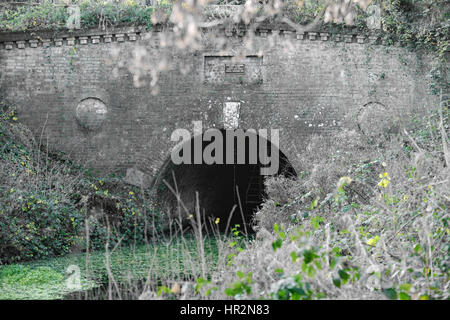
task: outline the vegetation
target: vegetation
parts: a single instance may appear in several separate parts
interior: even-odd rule
[[[200,276],[200,271],[196,262],[199,258],[195,238],[187,237],[183,239],[168,239],[151,244],[134,247],[128,246],[118,248],[109,254],[107,262],[104,249],[92,252],[88,255],[84,253],[72,254],[61,257],[43,259],[26,263],[0,266],[0,299],[63,299],[72,294],[72,299],[77,297],[74,292],[92,290],[103,286],[113,279],[119,284],[126,285],[130,288],[140,282],[156,290],[156,284],[166,283],[170,280],[174,281],[193,279]],[[214,270],[218,255],[217,244],[214,238],[206,239],[204,246],[207,264],[210,271]],[[74,265],[80,269],[80,288],[73,288],[67,287],[68,273]],[[110,275],[107,268],[111,270]],[[79,296],[84,297],[84,293]]]
[[[107,1],[84,0],[78,2],[80,10],[80,24],[83,29],[96,28],[103,28],[115,26],[128,26],[139,25],[146,26],[149,30],[152,27],[151,18],[154,8],[147,6],[140,5],[133,1],[125,1],[116,3]],[[13,10],[6,10],[0,14],[0,31],[20,31],[43,30],[67,30],[67,23],[71,15],[66,5],[56,5],[50,1],[45,1],[37,5],[29,6],[25,5]]]
[[[259,228],[258,237],[260,241],[252,243],[237,257],[225,276],[225,280],[217,295],[223,297],[230,283],[239,283],[241,289],[230,294],[235,298],[314,299],[322,298],[333,299],[379,299],[385,297],[393,299],[449,299],[450,231],[449,227],[448,166],[443,160],[442,142],[430,143],[431,131],[424,131],[423,127],[407,136],[393,138],[381,148],[363,144],[364,138],[353,132],[344,132],[335,138],[312,137],[305,159],[305,170],[302,179],[292,181],[278,178],[267,181],[269,198],[255,217]],[[321,159],[329,159],[330,149],[334,164]],[[445,110],[446,126],[448,131],[448,110]],[[242,281],[251,289],[242,289]],[[252,275],[250,280],[242,275]],[[424,134],[429,136],[424,142]]]
[[[256,239],[249,241],[235,228],[234,238],[220,241],[223,251],[216,270],[209,279],[201,277],[196,280],[196,290],[191,297],[202,299],[276,299],[299,300],[322,299],[387,299],[414,300],[448,299],[450,292],[450,243],[448,181],[450,155],[448,149],[449,109],[444,104],[430,109],[426,119],[412,119],[401,134],[384,134],[368,137],[360,132],[345,130],[334,136],[313,136],[301,157],[301,165],[304,169],[296,180],[276,177],[266,180],[267,200],[255,215]],[[180,298],[167,288],[159,293],[164,298]]]
[[[358,131],[344,130],[333,136],[312,136],[304,153],[297,160],[303,169],[296,180],[274,177],[266,181],[267,199],[255,215],[256,239],[246,239],[236,225],[229,238],[216,233],[216,239],[207,241],[201,226],[193,222],[194,238],[170,237],[166,242],[155,242],[163,229],[162,216],[154,208],[149,195],[122,185],[119,177],[96,178],[60,155],[47,150],[19,123],[12,106],[3,101],[0,121],[0,264],[0,282],[0,298],[60,298],[67,294],[67,286],[62,285],[68,265],[82,266],[82,289],[107,283],[116,296],[135,285],[128,279],[148,279],[151,284],[142,288],[135,298],[274,299],[448,299],[450,282],[449,172],[450,158],[448,133],[450,129],[448,103],[444,93],[448,91],[446,51],[448,47],[448,4],[438,1],[379,0],[382,9],[383,37],[389,44],[397,43],[411,50],[425,50],[435,56],[435,67],[430,72],[431,84],[430,93],[441,94],[441,105],[426,106],[420,119],[413,118],[396,133],[382,129],[382,119],[367,120],[381,125],[379,134],[366,135]],[[114,4],[91,1],[81,1],[82,28],[141,25],[151,28],[154,8],[138,5],[131,1]],[[1,13],[0,31],[18,31],[63,29],[68,17],[65,9],[45,4]],[[309,24],[326,9],[323,1],[286,2],[283,10],[287,17],[299,24]],[[367,32],[365,11],[355,6],[354,28],[360,32]],[[330,30],[344,26],[330,22],[319,27]],[[48,259],[78,250],[78,254]],[[116,283],[126,284],[120,290]],[[23,261],[43,259],[28,263]]]
[[[142,244],[163,226],[159,223],[161,216],[149,202],[149,195],[124,185],[119,177],[113,175],[105,178],[94,177],[89,171],[75,165],[61,155],[44,148],[40,141],[36,141],[31,132],[19,122],[13,107],[4,100],[0,100],[0,264],[36,259],[66,254],[70,252],[102,248],[107,239],[113,244],[120,242],[126,244]]]

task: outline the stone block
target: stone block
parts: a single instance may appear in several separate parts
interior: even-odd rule
[[[100,43],[100,36],[91,36],[91,38],[92,44],[96,44]]]
[[[146,188],[150,186],[152,178],[149,175],[134,167],[126,169],[126,175],[124,179],[125,182],[134,186]]]
[[[83,37],[79,37],[80,44],[82,45],[86,45],[88,42],[88,37],[84,36]]]
[[[310,40],[316,40],[317,34],[316,32],[308,32],[309,41]]]

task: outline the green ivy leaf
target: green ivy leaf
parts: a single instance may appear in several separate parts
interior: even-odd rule
[[[333,269],[334,269],[335,265],[336,267],[337,262],[337,258],[335,257],[333,257],[330,262],[330,268]]]
[[[273,271],[276,273],[277,273],[281,274],[285,272],[284,271],[282,268],[277,268]]]
[[[341,269],[341,270],[338,271],[338,274],[340,278],[344,281],[344,284],[350,277],[350,275],[345,271]]]
[[[341,282],[340,278],[333,278],[333,280],[332,280],[334,285],[339,288],[341,287]]]
[[[411,297],[407,294],[403,292],[400,292],[399,295],[400,300],[411,300]]]
[[[407,283],[402,284],[400,286],[400,290],[401,290],[406,293],[409,293],[411,288],[411,284]]]
[[[298,258],[298,256],[296,252],[294,251],[293,250],[290,254],[291,258],[292,258],[292,262],[296,262]]]
[[[389,299],[393,300],[397,300],[397,293],[395,289],[393,288],[387,288],[389,289],[384,289],[383,292]]]
[[[273,229],[274,227],[274,230],[277,234],[279,231],[279,225],[276,223],[275,222]]]
[[[277,241],[272,242],[272,246],[274,251],[275,251],[279,248],[281,248],[282,244],[282,240],[280,239],[275,240]]]

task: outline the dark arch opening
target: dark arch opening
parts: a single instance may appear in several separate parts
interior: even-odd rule
[[[192,138],[183,144],[183,149],[178,152],[181,157],[186,155],[186,159],[190,159],[190,163],[176,164],[169,158],[154,186],[157,200],[173,219],[181,217],[188,226],[188,217],[192,214],[195,218],[196,198],[196,191],[198,192],[200,213],[207,229],[213,227],[223,231],[228,227],[228,231],[237,224],[243,227],[243,216],[248,233],[254,232],[251,226],[253,214],[263,202],[265,196],[264,177],[261,173],[261,168],[268,167],[267,162],[261,161],[260,152],[267,154],[268,158],[274,161],[278,152],[278,166],[272,175],[283,175],[287,177],[296,177],[297,175],[293,167],[287,158],[272,142],[256,133],[246,131],[245,139],[240,140],[234,136],[228,136],[227,132],[237,134],[236,130],[219,130],[223,144],[222,148],[215,150],[209,154],[223,159],[223,163],[210,163],[201,156],[200,163],[195,164],[194,151],[198,142],[197,150],[201,150],[204,156],[205,148],[215,142],[217,138],[212,137],[205,141],[205,133]],[[174,193],[167,185],[168,183],[173,190],[177,190],[184,205],[180,206]],[[238,161],[239,154],[245,154],[244,161]],[[231,162],[227,161],[227,156],[235,159]],[[228,145],[234,140],[233,149]],[[216,218],[219,218],[219,223],[215,225]],[[219,157],[221,149],[223,156]],[[235,154],[230,156],[230,151]],[[255,162],[255,151],[257,156]],[[189,157],[189,147],[191,151]],[[235,210],[231,213],[234,206]]]

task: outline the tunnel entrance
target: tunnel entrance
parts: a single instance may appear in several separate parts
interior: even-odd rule
[[[199,205],[201,217],[206,229],[217,228],[222,232],[233,227],[238,224],[249,233],[253,232],[251,225],[253,214],[263,202],[265,196],[264,177],[261,173],[261,168],[267,167],[267,161],[263,163],[260,158],[252,159],[252,153],[259,152],[262,146],[269,157],[278,155],[278,168],[273,175],[283,175],[287,177],[295,177],[296,173],[286,156],[271,142],[255,133],[255,138],[250,134],[245,137],[245,141],[240,148],[236,137],[227,136],[227,130],[220,130],[224,148],[211,154],[223,153],[223,163],[217,163],[207,164],[203,158],[200,163],[195,164],[193,151],[190,158],[190,163],[175,164],[171,158],[168,159],[155,185],[157,199],[169,216],[175,218],[180,218],[188,225],[189,216],[195,217],[196,199],[196,192],[198,192]],[[204,134],[195,137],[186,143],[189,150],[194,150],[196,142],[200,144],[202,151],[215,141],[214,137],[208,141],[204,141]],[[225,147],[231,138],[235,140],[233,149]],[[180,195],[182,204],[178,203],[174,190]],[[245,153],[245,158],[239,161],[239,152]],[[225,160],[227,156],[235,159],[231,164]],[[184,156],[185,150],[181,150],[180,155]]]

